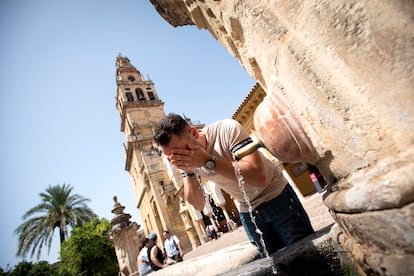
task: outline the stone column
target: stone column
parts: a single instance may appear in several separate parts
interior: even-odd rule
[[[194,224],[195,230],[198,236],[198,239],[202,245],[203,244],[206,242],[206,233],[204,224],[203,217],[202,213],[194,208],[191,204],[188,203],[187,205],[189,209],[189,211],[193,214]]]
[[[193,227],[191,222],[191,218],[188,211],[187,207],[183,198],[180,197],[180,213],[186,232],[191,244],[193,250],[194,249],[199,245],[198,239],[196,237],[195,229]]]
[[[173,26],[194,25],[201,29],[207,29],[241,64],[263,87],[267,95],[255,113],[254,123],[259,137],[271,152],[284,162],[305,161],[312,164],[316,164],[331,185],[324,199],[339,225],[341,232],[337,236],[345,251],[365,273],[385,275],[403,275],[414,274],[414,224],[412,219],[414,210],[414,92],[414,2],[405,0],[383,1],[368,0],[268,1],[263,0],[237,1],[219,1],[151,0],[160,15]]]
[[[112,212],[116,216],[111,220],[112,230],[108,233],[108,237],[112,242],[114,246],[118,262],[120,273],[120,275],[124,276],[131,275],[138,275],[137,258],[139,253],[138,251],[140,244],[139,244],[137,231],[139,230],[139,225],[135,222],[130,222],[131,215],[123,213],[125,207],[120,204],[117,200],[117,196],[114,196],[115,203]]]

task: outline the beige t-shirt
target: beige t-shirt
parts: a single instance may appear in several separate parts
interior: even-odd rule
[[[236,120],[230,119],[225,119],[212,124],[202,129],[202,132],[206,134],[207,146],[206,151],[213,155],[223,158],[230,161],[233,161],[231,149],[240,142],[250,137],[247,132]],[[268,184],[263,188],[256,187],[251,185],[245,181],[245,191],[253,208],[257,208],[261,204],[274,198],[280,194],[287,184],[287,180],[283,177],[282,173],[276,164],[262,155],[267,172],[267,174],[271,176]],[[249,208],[237,181],[228,179],[218,174],[210,175],[203,173],[202,175],[213,182],[225,191],[237,199],[240,204],[239,208],[241,212],[249,212]]]

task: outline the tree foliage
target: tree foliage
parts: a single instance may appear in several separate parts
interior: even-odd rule
[[[111,225],[107,219],[95,219],[80,227],[75,228],[71,233],[70,237],[62,243],[61,252],[61,261],[59,265],[59,270],[62,275],[117,275],[119,270],[116,256],[114,248],[112,244],[107,237],[107,232],[111,229]]]
[[[37,263],[34,263],[26,261],[20,261],[14,268],[14,269],[8,272],[2,272],[1,276],[2,275],[13,276],[44,276],[57,275],[56,272],[52,268],[47,261],[41,261]]]
[[[25,257],[30,252],[31,258],[37,252],[37,258],[39,258],[42,249],[44,245],[48,245],[48,254],[50,251],[54,230],[58,227],[61,244],[68,235],[68,225],[73,229],[86,223],[97,216],[88,207],[85,202],[90,200],[76,194],[72,194],[73,186],[64,184],[59,185],[49,186],[44,193],[40,193],[41,203],[26,212],[22,217],[25,221],[14,231],[19,237],[17,256]]]

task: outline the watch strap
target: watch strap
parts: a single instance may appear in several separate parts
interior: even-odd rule
[[[195,173],[193,172],[191,173],[183,172],[181,173],[184,178],[187,177],[194,177],[195,175]]]

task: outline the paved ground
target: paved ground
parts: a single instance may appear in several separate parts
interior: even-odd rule
[[[237,229],[230,233],[223,234],[219,239],[211,241],[200,246],[194,250],[184,255],[184,261],[167,267],[150,275],[179,276],[187,275],[196,276],[213,276],[232,271],[245,264],[252,262],[257,256],[257,249],[249,242],[242,226]],[[333,223],[334,222],[327,209],[322,202],[322,195],[317,193],[301,200],[309,216],[315,232]]]
[[[216,240],[213,240],[198,247],[194,250],[184,255],[184,260],[187,260],[196,257],[212,253],[221,249],[232,246],[238,244],[243,243],[249,241],[243,227],[239,227],[238,229],[230,233],[226,233]]]
[[[243,227],[239,227],[237,230],[230,233],[223,234],[223,236],[216,240],[213,240],[196,248],[196,249],[184,255],[184,260],[188,260],[192,258],[212,253],[221,249],[242,243],[247,242],[248,239]],[[329,213],[328,208],[323,204],[322,199],[322,194],[316,193],[302,199],[302,203],[310,218],[313,227],[315,231],[317,231],[335,222]]]

